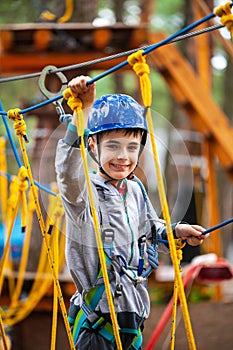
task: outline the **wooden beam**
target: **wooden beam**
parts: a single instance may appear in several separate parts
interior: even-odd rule
[[[153,53],[149,55],[150,59],[164,78],[167,83],[170,90],[176,100],[184,110],[196,129],[206,137],[206,138],[211,139],[211,144],[213,152],[217,156],[222,167],[223,167],[233,181],[233,149],[232,145],[233,135],[233,129],[227,117],[220,108],[214,101],[211,95],[203,85],[199,77],[197,77],[191,66],[181,55],[176,48],[174,44],[170,44],[158,49]],[[164,34],[158,33],[151,35],[152,43],[161,41],[165,38]]]
[[[46,53],[42,53],[29,53],[25,54],[7,53],[0,55],[0,73],[3,77],[3,75],[11,74],[12,75],[17,74],[21,74],[34,73],[42,70],[45,66],[50,65],[54,65],[57,67],[64,67],[90,61],[101,58],[107,56],[107,55],[100,52],[71,53],[65,53],[59,54],[54,52],[50,52]],[[120,63],[126,59],[126,57],[123,57],[101,63],[92,64],[86,67],[81,68],[83,72],[83,70],[105,70],[111,68],[115,65]]]

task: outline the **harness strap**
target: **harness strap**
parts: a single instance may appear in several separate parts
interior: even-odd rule
[[[82,327],[83,328],[88,329],[92,329],[93,331],[97,331],[100,335],[111,343],[113,344],[115,343],[115,339],[113,331],[112,325],[108,322],[101,316],[94,324],[90,324],[90,322],[86,321],[84,323]],[[136,350],[140,349],[140,348],[142,344],[142,334],[140,328],[137,330],[128,330],[128,333],[135,334],[135,337],[131,346],[130,349],[134,349]],[[121,333],[124,330],[120,330]]]
[[[136,336],[135,338],[130,348],[130,349],[139,350],[141,347],[143,339],[142,337],[142,333],[139,327],[137,338]]]
[[[101,225],[102,223],[102,237],[105,254],[107,255],[106,260],[107,258],[107,264],[111,264],[112,267],[114,271],[116,286],[114,297],[114,302],[115,310],[117,309],[118,305],[118,299],[122,294],[122,286],[120,278],[120,275],[116,269],[114,269],[114,265],[111,259],[112,259],[114,246],[114,230],[111,225],[110,222],[108,212],[106,207],[104,195],[103,190],[101,187],[97,187],[99,198],[99,203],[102,220]]]
[[[105,288],[104,284],[102,284],[92,288],[87,294],[85,298],[85,304],[89,306],[92,313],[93,313],[101,298]],[[88,316],[83,310],[87,311],[87,308],[85,308],[84,303],[84,301],[75,319],[73,331],[73,335],[74,343],[76,343],[82,326],[83,324],[86,320]]]

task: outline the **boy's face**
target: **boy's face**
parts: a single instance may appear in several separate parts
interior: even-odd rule
[[[139,153],[141,141],[141,134],[135,135],[133,134],[125,135],[124,131],[116,131],[112,130],[112,131],[108,133],[101,136],[100,147],[100,155],[97,154],[98,158],[103,169],[111,178],[118,180],[125,178],[134,170],[137,164],[138,160]],[[96,145],[95,146],[95,153],[99,152],[98,151]],[[107,176],[101,173],[101,176],[105,177]]]

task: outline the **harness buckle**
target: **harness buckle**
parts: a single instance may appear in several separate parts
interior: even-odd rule
[[[108,243],[112,243],[114,239],[114,232],[113,228],[109,227],[102,229],[102,234],[104,242]]]
[[[107,228],[102,229],[102,237],[104,248],[105,253],[111,258],[112,256],[113,247],[114,237],[114,232],[113,228],[109,227],[105,227]]]
[[[123,288],[122,284],[117,284],[116,286],[115,293],[115,297],[120,297],[122,294]]]
[[[98,331],[105,326],[105,325],[107,321],[101,316],[96,322],[91,324],[91,328],[96,331]]]

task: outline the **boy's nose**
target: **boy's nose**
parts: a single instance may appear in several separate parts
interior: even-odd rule
[[[127,159],[128,158],[128,154],[126,149],[125,148],[121,148],[118,153],[117,156],[118,159]]]

